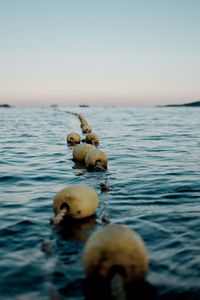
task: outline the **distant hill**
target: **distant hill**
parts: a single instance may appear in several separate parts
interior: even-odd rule
[[[173,104],[165,105],[165,107],[174,107],[187,106],[196,107],[200,107],[200,101],[196,101],[194,102],[187,103],[181,104]]]
[[[0,108],[10,108],[12,107],[8,104],[0,104]]]

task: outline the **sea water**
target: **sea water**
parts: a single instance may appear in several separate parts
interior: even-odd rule
[[[136,231],[143,239],[148,250],[149,262],[149,269],[146,280],[155,290],[155,299],[199,299],[200,295],[200,150],[200,109],[193,107],[158,107],[144,108],[122,107],[90,107],[86,108],[74,107],[61,108],[57,110],[50,108],[20,108],[0,109],[0,168],[1,172],[0,185],[0,299],[88,299],[82,287],[85,279],[81,258],[85,241],[98,227],[105,226],[102,220],[102,215],[108,215],[111,223],[124,225]],[[97,191],[100,201],[96,216],[82,223],[59,230],[49,222],[53,215],[52,203],[56,193],[68,184],[88,184]],[[82,114],[100,138],[99,149],[105,152],[109,158],[108,171],[104,173],[93,173],[77,169],[72,160],[72,148],[67,146],[66,137],[69,132],[76,132],[82,134],[77,116],[66,113],[66,111],[78,112]],[[101,192],[100,183],[105,182],[112,188],[107,192]]]

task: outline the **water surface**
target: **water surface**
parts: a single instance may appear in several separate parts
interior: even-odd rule
[[[191,107],[161,108],[135,108],[100,107],[80,108],[62,108],[82,113],[100,138],[100,147],[109,157],[108,171],[104,173],[86,173],[82,176],[76,176],[80,170],[75,169],[72,159],[72,149],[66,145],[66,135],[74,130],[81,134],[79,119],[75,116],[48,108],[16,108],[0,110],[0,165],[1,169],[0,232],[0,299],[65,299],[87,299],[82,287],[85,277],[81,261],[82,251],[87,237],[97,228],[104,225],[101,219],[102,214],[108,214],[112,223],[122,224],[137,231],[145,241],[148,250],[150,263],[147,282],[156,289],[157,299],[199,299],[200,257],[200,161],[199,157],[200,139],[200,109]],[[53,215],[52,204],[56,193],[66,185],[79,183],[87,184],[95,188],[99,195],[100,204],[95,218],[60,232],[48,222]],[[99,184],[106,180],[112,188],[111,192],[101,193]]]

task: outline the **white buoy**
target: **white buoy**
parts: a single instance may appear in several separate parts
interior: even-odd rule
[[[85,162],[85,158],[88,151],[95,149],[96,149],[95,146],[88,144],[78,144],[80,145],[76,145],[73,150],[73,159],[74,161]]]
[[[138,281],[144,279],[148,269],[148,260],[147,251],[144,243],[140,236],[135,232],[123,226],[114,224],[109,224],[102,228],[100,228],[90,236],[85,245],[82,258],[84,270],[88,277],[95,275],[102,277],[104,279],[110,279],[116,274],[120,274],[124,283],[128,283]]]
[[[96,149],[90,149],[92,150],[88,151],[85,157],[85,162],[86,168],[90,171],[103,171],[107,170],[108,159],[105,153],[104,152],[99,150],[95,148]]]
[[[92,144],[94,145],[98,145],[99,143],[99,138],[97,134],[93,132],[89,133],[87,133],[85,137],[86,143]]]
[[[80,135],[77,133],[73,132],[69,134],[68,134],[66,138],[67,143],[71,145],[79,144],[81,139]]]
[[[54,224],[58,224],[66,217],[73,219],[80,219],[88,217],[94,215],[96,210],[98,206],[99,200],[98,195],[94,189],[86,185],[76,184],[78,185],[70,185],[58,192],[54,200],[53,205],[53,209],[56,215],[52,220]]]

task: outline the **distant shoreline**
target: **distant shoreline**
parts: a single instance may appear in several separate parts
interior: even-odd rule
[[[159,105],[159,107],[185,107],[185,106],[189,107],[187,106],[192,107],[200,107],[200,101],[193,101],[195,102],[191,102],[182,104],[173,104],[163,105]]]
[[[7,104],[0,104],[0,108],[11,108],[11,105]]]
[[[149,107],[200,107],[200,99],[199,101],[195,101],[186,103],[178,104],[163,104],[148,106]],[[1,104],[0,103],[0,108],[12,108],[16,106],[5,103]],[[27,106],[18,106],[21,107],[40,107],[40,105],[29,105]],[[90,107],[89,105],[85,104],[80,104],[79,107]],[[121,105],[113,105],[111,104],[107,106],[110,107],[121,107]],[[57,104],[53,104],[52,106],[51,104],[50,107],[55,108],[59,106]],[[132,106],[136,107],[133,105],[127,105],[127,107]],[[49,107],[49,106],[48,104],[47,107]],[[70,107],[72,106],[70,105],[69,105]],[[95,106],[98,107],[100,106]],[[104,104],[103,106],[105,106]],[[138,107],[140,107],[139,105]]]

